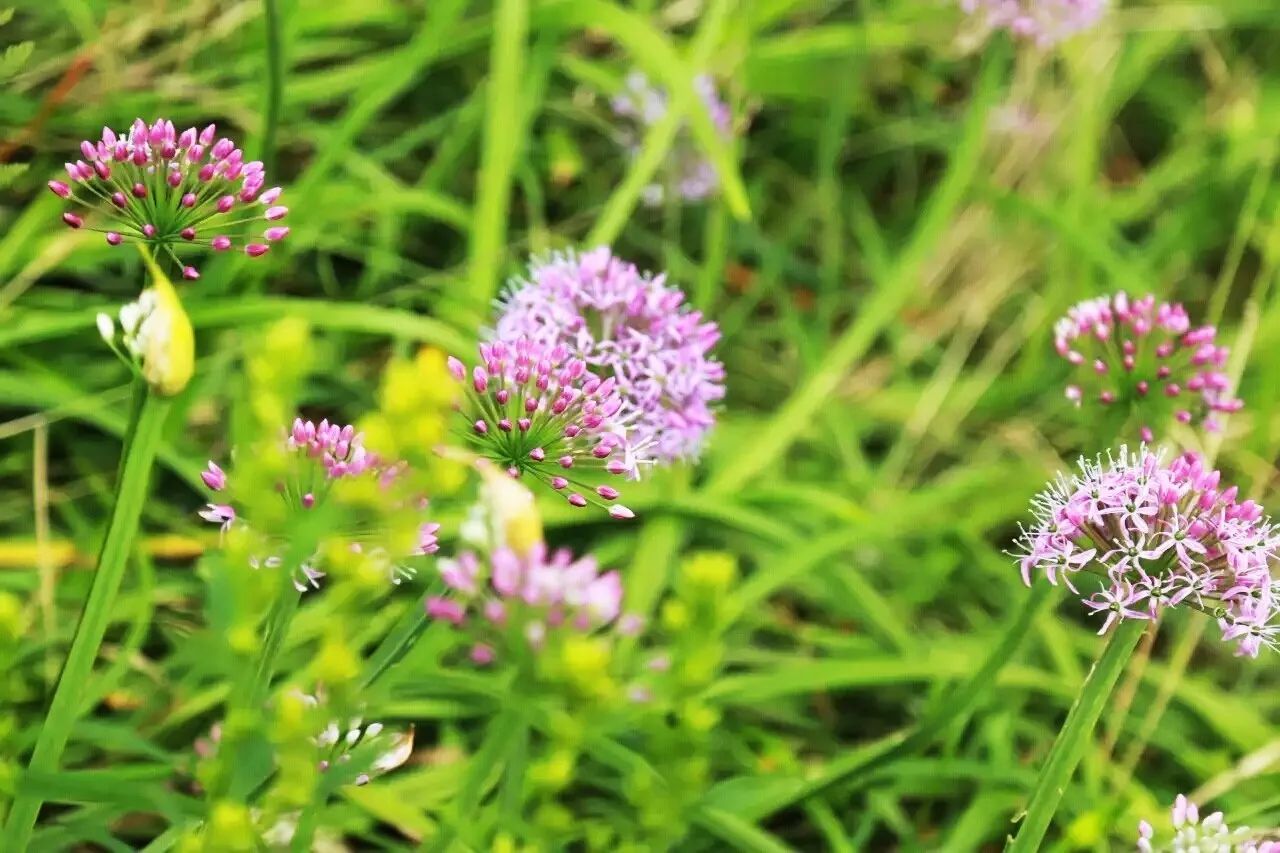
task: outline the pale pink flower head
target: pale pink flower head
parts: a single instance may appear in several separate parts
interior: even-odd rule
[[[1060,580],[1077,593],[1076,583],[1087,577],[1097,591],[1084,596],[1085,607],[1105,616],[1100,634],[1120,619],[1154,619],[1164,607],[1189,606],[1218,618],[1224,640],[1236,642],[1238,654],[1256,656],[1261,648],[1280,646],[1280,627],[1276,618],[1280,584],[1270,574],[1280,543],[1278,531],[1255,502],[1237,500],[1238,489],[1222,487],[1219,472],[1207,469],[1198,455],[1189,452],[1167,463],[1162,455],[1142,446],[1134,453],[1125,448],[1094,460],[1080,459],[1080,473],[1071,477],[1061,475],[1032,501],[1033,525],[1023,528],[1016,545],[1023,581],[1029,585],[1037,573],[1056,585]]]
[[[973,18],[981,31],[1006,30],[1016,39],[1034,44],[1041,48],[1047,48],[1093,27],[1097,24],[1109,5],[1109,0],[960,0],[961,9]]]
[[[1231,381],[1224,369],[1230,351],[1215,342],[1216,332],[1213,326],[1193,327],[1183,305],[1158,301],[1151,295],[1136,300],[1122,291],[1110,296],[1087,300],[1072,307],[1054,326],[1056,352],[1073,366],[1073,376],[1065,392],[1068,399],[1075,407],[1098,406],[1126,414],[1143,441],[1151,441],[1174,421],[1199,425],[1212,432],[1220,427],[1219,416],[1239,410],[1244,403],[1231,393]]]
[[[725,394],[723,365],[710,354],[721,334],[717,325],[687,305],[683,291],[667,282],[665,275],[644,273],[633,264],[613,255],[606,246],[586,252],[559,254],[531,262],[527,279],[514,281],[501,304],[494,332],[499,339],[527,338],[548,347],[562,347],[596,374],[614,379],[621,405],[614,420],[625,427],[631,443],[661,462],[697,458],[715,421],[715,407]]]
[[[466,631],[473,645],[472,660],[484,665],[516,643],[538,650],[563,632],[589,633],[601,630],[636,631],[635,619],[622,615],[623,591],[620,575],[615,571],[602,571],[593,556],[576,558],[566,549],[550,551],[540,542],[523,554],[502,547],[494,551],[487,562],[472,552],[464,552],[451,559],[440,559],[437,564],[448,594],[428,598],[424,605],[428,616]]]
[[[658,206],[663,202],[669,188],[686,202],[699,202],[711,197],[719,190],[720,178],[714,166],[699,149],[686,121],[681,127],[668,155],[667,178],[664,182],[651,184],[644,189],[643,200],[648,206]],[[653,85],[642,72],[636,71],[628,75],[623,88],[612,100],[612,107],[616,116],[632,124],[621,131],[623,143],[632,156],[638,155],[643,132],[667,116],[669,98],[665,91]],[[733,133],[732,112],[717,92],[715,81],[704,73],[693,80],[700,108],[705,110],[719,134],[727,140]]]
[[[100,138],[80,143],[81,158],[65,164],[68,181],[49,181],[51,192],[78,205],[80,213],[64,212],[63,221],[73,229],[87,228],[102,232],[109,246],[135,241],[149,245],[155,254],[170,257],[187,279],[200,278],[197,268],[183,258],[196,249],[223,251],[239,247],[251,258],[266,254],[270,243],[285,238],[289,229],[278,224],[289,209],[277,203],[282,191],[279,187],[267,188],[262,161],[247,160],[233,139],[218,136],[214,125],[178,131],[170,120],[158,119],[150,124],[139,118],[128,129],[118,132],[105,127]],[[96,213],[88,222],[84,214]]]
[[[1280,853],[1280,844],[1261,838],[1247,827],[1232,828],[1227,825],[1222,811],[1214,812],[1202,818],[1196,805],[1179,793],[1171,810],[1171,832],[1158,832],[1148,820],[1140,820],[1136,848],[1139,853]]]
[[[352,426],[297,418],[281,438],[280,448],[290,459],[287,476],[274,486],[275,493],[286,503],[291,517],[312,513],[329,501],[336,482],[366,477],[388,494],[407,469],[405,462],[390,462],[364,446],[364,437]],[[438,536],[440,525],[425,519],[418,523],[414,546],[409,554],[390,554],[382,544],[384,531],[364,518],[352,518],[345,521],[342,534],[350,537],[349,549],[384,567],[391,582],[397,585],[417,574],[410,558],[433,554],[439,549]],[[248,495],[236,495],[235,479],[212,460],[201,474],[202,481],[219,498],[197,513],[204,520],[218,525],[224,534],[238,523],[253,528],[252,519],[247,519],[237,507]],[[283,563],[277,553],[286,550],[287,529],[279,531],[258,531],[272,546],[272,553],[252,558],[254,568],[278,569]],[[293,569],[294,586],[300,591],[316,588],[325,574],[314,557]],[[411,508],[415,516],[428,510],[429,503],[423,496],[408,499],[398,495],[397,502]]]
[[[639,449],[629,440],[618,418],[622,403],[616,378],[597,376],[563,344],[549,345],[523,336],[480,345],[480,361],[469,372],[458,358],[449,357],[449,371],[464,389],[458,408],[469,447],[514,477],[538,481],[561,495],[574,507],[593,505],[605,509],[613,518],[632,518],[632,510],[617,502],[626,479],[634,476],[644,459]]]

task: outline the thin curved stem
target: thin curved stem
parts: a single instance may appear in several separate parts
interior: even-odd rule
[[[264,109],[261,159],[266,173],[271,174],[275,166],[277,132],[282,108],[285,71],[281,30],[281,15],[277,0],[264,0],[264,11],[267,66],[267,89]]]
[[[1072,775],[1089,745],[1091,735],[1120,677],[1147,625],[1146,621],[1125,619],[1119,622],[1100,656],[1090,671],[1077,697],[1040,773],[1016,838],[1006,848],[1006,853],[1033,853],[1041,848],[1041,844]]]
[[[142,398],[126,436],[117,494],[89,594],[28,767],[28,772],[50,772],[57,769],[73,728],[83,708],[83,699],[101,643],[111,618],[112,609],[129,558],[147,496],[150,471],[157,452],[170,403],[167,399],[153,393],[145,383],[139,383],[135,393]],[[26,850],[43,801],[39,794],[23,793],[21,784],[5,827],[4,850]]]

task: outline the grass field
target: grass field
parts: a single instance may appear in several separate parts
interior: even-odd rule
[[[1054,323],[1074,302],[1120,290],[1183,302],[1196,322],[1216,325],[1244,406],[1217,434],[1177,425],[1167,441],[1206,453],[1245,497],[1276,506],[1280,423],[1280,186],[1280,17],[1272,0],[1118,2],[1095,28],[1045,51],[978,28],[944,0],[535,0],[19,2],[0,40],[0,494],[0,817],[9,809],[8,842],[35,850],[466,849],[999,851],[1026,807],[1068,711],[1106,641],[1075,595],[1042,582],[1024,587],[1010,550],[1032,495],[1075,459],[1135,440],[1096,407],[1072,408],[1063,396],[1070,368],[1054,351]],[[659,468],[625,490],[635,520],[617,521],[538,492],[546,538],[622,571],[626,612],[644,618],[642,633],[564,649],[556,664],[475,666],[447,623],[423,619],[423,599],[443,589],[432,556],[404,583],[371,589],[357,567],[299,598],[200,518],[208,458],[252,472],[268,424],[288,425],[295,411],[393,435],[431,496],[443,557],[456,552],[477,479],[431,451],[450,423],[438,351],[466,355],[493,321],[491,302],[534,255],[602,245],[677,284],[719,329],[727,392],[702,459]],[[1141,817],[1161,826],[1178,792],[1251,827],[1280,827],[1280,684],[1273,652],[1237,659],[1207,616],[1178,606],[1144,634],[1101,712],[1039,850],[1132,850]],[[60,222],[66,203],[43,188],[102,126],[126,127],[138,116],[221,127],[283,187],[291,234],[260,259],[234,252],[203,257],[200,280],[177,283],[197,340],[194,378],[162,413],[131,418],[131,376],[94,329],[150,280],[138,252]],[[321,682],[341,709],[415,735],[409,760],[366,785],[313,767],[303,708],[288,698]],[[48,709],[92,582],[113,552],[124,578],[100,611],[106,638],[61,712]],[[715,166],[719,190],[705,201],[645,203],[683,146]],[[610,104],[635,69],[673,94],[665,117],[630,138]],[[677,664],[649,703],[620,699],[614,690],[656,653]],[[698,74],[711,75],[733,115],[733,133],[718,134],[693,92]],[[61,715],[69,740],[53,761],[30,761],[43,723]],[[119,497],[140,512],[140,530],[99,551]],[[149,426],[150,478],[120,464]],[[315,524],[284,545],[295,558],[328,535]],[[15,835],[13,815],[43,803],[33,835]],[[211,759],[195,747],[222,720],[225,743]],[[280,821],[299,825],[290,843],[270,834]]]

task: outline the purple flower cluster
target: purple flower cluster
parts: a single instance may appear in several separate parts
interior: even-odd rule
[[[686,201],[697,202],[711,197],[719,187],[719,177],[714,165],[702,155],[685,125],[681,130],[669,156],[673,174],[672,182],[678,195]],[[642,129],[658,123],[666,114],[668,109],[668,94],[651,84],[643,73],[636,71],[628,75],[622,91],[613,98],[612,107],[615,115],[634,121]],[[694,80],[694,87],[701,102],[721,136],[727,138],[732,135],[732,113],[719,96],[713,80],[709,75],[699,75]],[[650,207],[661,204],[665,196],[665,188],[660,183],[645,187],[644,200]],[[628,130],[624,135],[625,142],[634,155],[639,149],[638,133]]]
[[[977,19],[981,27],[987,31],[1004,29],[1017,38],[1031,42],[1044,49],[1096,25],[1108,6],[1108,0],[960,0],[961,10]]]
[[[300,460],[301,464],[291,466],[289,480],[276,484],[276,490],[295,513],[315,509],[328,497],[334,483],[345,478],[374,477],[383,488],[389,487],[405,470],[404,463],[389,464],[363,446],[363,436],[350,425],[342,426],[323,420],[318,424],[297,417],[284,441],[285,449]],[[372,538],[365,531],[353,530],[354,539],[349,546],[354,553],[364,553],[385,563],[389,579],[396,585],[415,574],[415,570],[376,545],[360,540]],[[234,526],[240,515],[232,502],[211,502],[197,514],[203,519],[219,525],[224,533]],[[424,522],[418,526],[415,546],[408,557],[434,554],[439,548],[437,533],[441,525],[433,522]],[[212,492],[219,494],[230,490],[231,482],[225,471],[211,460],[200,478]],[[301,591],[317,586],[324,573],[311,561],[299,566],[293,584]],[[254,567],[278,568],[282,562],[277,555],[254,559]],[[415,510],[426,511],[428,503],[424,497],[414,502]]]
[[[497,463],[513,477],[527,475],[564,494],[574,507],[603,506],[615,518],[633,518],[632,510],[615,502],[621,494],[613,483],[634,475],[639,460],[614,419],[622,405],[615,377],[602,379],[589,371],[583,359],[572,357],[564,344],[547,345],[523,336],[480,345],[480,363],[468,373],[460,359],[449,357],[449,371],[464,387],[465,395],[458,408],[466,420],[465,436],[476,453]]]
[[[662,462],[697,457],[715,418],[712,406],[724,396],[724,367],[709,354],[720,336],[718,326],[687,306],[683,292],[667,283],[665,277],[640,272],[635,265],[614,256],[606,246],[586,252],[557,255],[531,264],[527,280],[515,282],[507,293],[496,323],[496,337],[504,341],[523,337],[548,347],[560,346],[615,383],[622,405],[615,420],[626,426],[631,443]]]
[[[1214,414],[1238,411],[1244,403],[1230,393],[1230,379],[1223,371],[1229,351],[1215,342],[1216,330],[1211,325],[1192,328],[1186,311],[1179,303],[1157,302],[1152,294],[1136,300],[1121,292],[1109,297],[1101,297],[1076,304],[1055,326],[1055,346],[1059,354],[1077,368],[1080,378],[1066,387],[1066,397],[1078,406],[1087,401],[1107,406],[1129,406],[1140,420],[1143,441],[1154,440],[1153,424],[1171,415],[1181,423],[1201,422],[1210,431],[1220,428]]]
[[[1158,840],[1153,826],[1146,819],[1140,822],[1136,848],[1139,853],[1280,853],[1280,845],[1273,841],[1260,840],[1246,827],[1232,829],[1226,825],[1222,812],[1214,812],[1201,820],[1197,805],[1179,793],[1171,810],[1173,834],[1167,841]]]
[[[105,127],[100,140],[81,142],[82,159],[65,165],[71,183],[54,180],[47,185],[55,194],[101,213],[112,225],[104,229],[106,242],[114,246],[132,239],[166,252],[179,264],[186,279],[199,278],[196,268],[178,258],[175,247],[190,245],[225,251],[236,245],[235,226],[250,222],[278,223],[289,211],[276,203],[282,191],[278,186],[266,189],[262,162],[244,161],[242,152],[230,138],[218,138],[213,124],[199,131],[194,126],[179,133],[169,120],[158,119],[150,125],[138,118],[129,130],[118,133]],[[267,253],[271,243],[286,238],[289,227],[273,223],[263,230],[260,240],[243,243],[243,252],[252,258]],[[65,212],[62,220],[74,230],[86,226],[80,213]]]
[[[551,553],[539,542],[522,555],[508,548],[495,549],[486,566],[473,552],[464,552],[455,559],[443,559],[437,564],[451,597],[429,597],[424,605],[428,616],[461,627],[469,625],[475,639],[469,656],[480,665],[494,661],[499,647],[510,648],[513,643],[523,643],[535,651],[541,648],[554,630],[589,632],[617,623],[620,630],[633,630],[636,620],[626,617],[620,619],[623,591],[620,575],[615,570],[601,573],[594,557],[576,558],[565,548]]]
[[[1237,488],[1220,488],[1219,472],[1207,469],[1198,455],[1189,452],[1166,464],[1162,456],[1143,447],[1133,453],[1123,446],[1117,454],[1080,463],[1081,473],[1071,478],[1062,475],[1033,500],[1034,525],[1023,529],[1018,544],[1023,581],[1029,585],[1034,573],[1043,573],[1052,584],[1060,580],[1077,593],[1073,580],[1082,570],[1098,577],[1103,588],[1082,600],[1089,609],[1106,615],[1100,634],[1119,619],[1154,620],[1163,608],[1186,603],[1218,618],[1224,640],[1237,642],[1238,654],[1256,656],[1261,648],[1280,646],[1280,627],[1275,618],[1280,605],[1280,585],[1269,572],[1280,544],[1280,534],[1255,501],[1237,501]]]

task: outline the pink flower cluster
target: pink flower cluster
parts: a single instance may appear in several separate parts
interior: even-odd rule
[[[719,176],[714,166],[699,150],[686,126],[682,129],[669,154],[675,192],[686,201],[697,202],[711,197],[719,187]],[[653,86],[642,72],[636,71],[627,76],[623,90],[611,101],[615,115],[635,121],[642,128],[650,127],[664,118],[668,109],[668,93]],[[695,91],[721,137],[728,138],[732,133],[732,114],[727,105],[719,98],[713,78],[704,74],[694,78]],[[650,207],[661,204],[667,192],[662,184],[655,183],[645,188],[643,199]],[[633,156],[639,152],[639,134],[633,131],[624,133],[624,140]]]
[[[1117,454],[1091,461],[1080,459],[1081,473],[1068,479],[1064,474],[1033,500],[1034,525],[1023,529],[1017,543],[1023,581],[1029,585],[1034,573],[1043,573],[1052,584],[1060,580],[1077,593],[1073,579],[1083,571],[1097,576],[1103,588],[1082,600],[1089,609],[1106,615],[1100,634],[1119,619],[1154,620],[1162,609],[1185,603],[1218,618],[1224,640],[1237,642],[1238,654],[1256,656],[1262,646],[1277,648],[1280,629],[1275,617],[1280,605],[1280,585],[1269,572],[1280,544],[1280,534],[1255,501],[1239,501],[1236,487],[1221,488],[1219,472],[1207,469],[1197,454],[1183,454],[1170,463],[1144,446],[1134,453],[1123,447]]]
[[[1077,368],[1081,378],[1066,388],[1066,397],[1078,406],[1087,401],[1107,406],[1129,406],[1140,420],[1143,441],[1154,439],[1153,424],[1171,415],[1181,423],[1201,422],[1210,431],[1220,428],[1214,414],[1238,411],[1244,403],[1230,393],[1230,379],[1222,370],[1229,354],[1228,349],[1215,343],[1216,330],[1211,325],[1192,328],[1185,309],[1178,303],[1157,302],[1152,294],[1136,300],[1121,291],[1110,297],[1102,297],[1078,303],[1055,326],[1055,346],[1059,354]]]
[[[242,152],[230,138],[217,137],[215,124],[201,130],[191,127],[179,133],[169,120],[159,119],[149,125],[139,117],[129,130],[118,132],[105,127],[100,140],[81,142],[82,159],[65,164],[70,183],[54,180],[47,185],[55,194],[101,213],[111,224],[104,230],[106,242],[114,246],[133,239],[169,253],[189,280],[200,277],[196,268],[178,258],[175,247],[191,245],[225,251],[238,244],[233,228],[247,222],[278,223],[289,211],[276,203],[282,191],[278,186],[266,189],[262,162],[245,160]],[[244,253],[257,258],[289,234],[289,227],[277,224],[266,226],[259,240],[243,244]],[[64,222],[74,230],[86,226],[80,213],[63,213]]]
[[[496,463],[514,477],[529,476],[566,495],[567,502],[578,508],[592,504],[603,507],[615,518],[632,518],[632,510],[616,502],[620,495],[618,488],[600,480],[618,480],[634,474],[639,460],[614,419],[622,405],[615,378],[602,379],[588,371],[584,360],[570,357],[568,348],[562,344],[550,346],[523,337],[480,345],[480,362],[469,374],[460,359],[449,357],[449,370],[467,391],[458,408],[467,423],[466,434],[474,451]]]
[[[547,347],[563,346],[595,372],[615,380],[621,402],[617,420],[626,426],[632,443],[662,461],[697,457],[715,420],[713,405],[724,397],[724,367],[709,354],[721,335],[718,326],[687,306],[681,290],[666,283],[665,276],[641,273],[635,265],[614,256],[606,246],[579,254],[571,252],[532,262],[527,280],[515,282],[506,294],[495,326],[498,339],[527,338]]]
[[[960,0],[961,10],[977,19],[981,27],[988,31],[1004,29],[1016,38],[1032,42],[1042,48],[1046,48],[1092,27],[1097,24],[1108,5],[1108,0]]]
[[[387,464],[375,453],[364,448],[363,436],[350,425],[342,426],[323,420],[318,424],[297,417],[284,441],[286,449],[308,463],[294,468],[288,481],[277,484],[277,490],[294,511],[310,511],[325,501],[334,481],[368,475],[374,477],[386,488],[406,469],[404,463]],[[350,550],[383,559],[390,580],[396,585],[415,574],[415,570],[368,541],[353,541]],[[228,502],[211,502],[197,514],[203,519],[219,525],[225,534],[236,522],[239,515],[234,505]],[[425,522],[418,526],[416,546],[409,556],[424,556],[439,551],[438,534],[440,524]],[[213,493],[222,493],[230,488],[230,482],[225,470],[210,460],[200,478]],[[297,568],[293,584],[301,591],[317,586],[324,573],[310,561]],[[278,568],[282,563],[279,557],[272,555],[254,560],[254,567]],[[429,504],[424,497],[414,503],[415,508],[425,511]],[[372,539],[368,531],[352,530],[362,540]]]
[[[472,661],[486,665],[495,659],[498,645],[522,641],[535,650],[542,647],[552,630],[593,631],[617,622],[619,629],[630,632],[638,626],[633,618],[620,618],[623,594],[621,579],[616,571],[601,573],[594,557],[575,558],[565,548],[548,554],[545,544],[538,543],[522,556],[507,548],[495,550],[486,566],[473,552],[464,552],[455,559],[442,559],[437,563],[443,580],[453,596],[428,598],[424,604],[428,616],[462,627],[471,619],[475,641],[470,654]]]
[[[1201,820],[1197,805],[1179,793],[1171,810],[1173,834],[1166,842],[1158,839],[1154,828],[1146,819],[1140,822],[1136,849],[1141,853],[1280,853],[1280,844],[1273,841],[1260,840],[1245,826],[1234,830],[1227,826],[1222,812],[1214,812]]]

